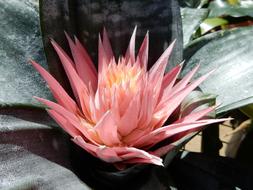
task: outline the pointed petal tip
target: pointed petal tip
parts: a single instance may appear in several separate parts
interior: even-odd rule
[[[51,110],[46,103],[47,100],[36,96],[33,96],[34,99],[41,103],[45,106],[46,106],[45,110],[46,108],[46,111]]]
[[[132,35],[130,41],[133,40],[134,40],[135,43],[136,34],[137,30],[137,25],[135,25],[135,27],[132,33]]]
[[[102,40],[101,33],[98,33],[98,37],[100,41],[101,40],[102,42],[101,38]]]
[[[61,46],[52,38],[50,38],[50,41],[55,50],[57,51],[57,49],[62,50]]]
[[[136,24],[134,28],[133,32],[136,32],[138,27],[137,24]]]
[[[59,46],[56,41],[52,38],[50,38],[50,42],[54,48],[55,49],[57,49]]]
[[[35,61],[31,59],[28,61],[28,64],[32,65],[41,75],[41,70],[45,70],[40,64]],[[47,71],[46,70],[46,72],[47,72]]]
[[[149,43],[149,30],[147,30],[145,37]]]
[[[173,50],[175,45],[176,39],[166,48],[166,49],[161,56],[162,57],[163,56],[167,56],[168,58],[171,54]]]
[[[185,60],[184,60],[179,64],[182,68],[184,66],[185,62]]]
[[[146,33],[143,41],[147,40],[148,43],[149,41],[149,31],[148,29]]]
[[[103,33],[102,38],[103,36],[103,42],[105,38],[108,38],[108,34],[106,29],[107,28],[103,27]]]
[[[35,99],[39,98],[40,97],[34,96],[31,97]]]
[[[218,103],[216,109],[218,109],[221,105],[222,107],[222,103]],[[216,99],[218,96],[217,94],[217,96]]]
[[[127,50],[125,54],[126,62],[128,62],[128,60],[131,60],[131,63],[134,63],[135,61],[135,44],[136,38],[137,24],[134,29],[130,38],[129,44]]]
[[[217,70],[215,69],[214,69],[210,71],[203,76],[207,76],[205,77],[207,78],[211,75]],[[199,66],[200,68],[200,65]]]
[[[72,40],[69,34],[64,30],[64,34],[68,41],[71,40],[72,42]]]
[[[39,100],[40,98],[36,96],[32,96],[32,98],[40,102]]]
[[[235,119],[233,118],[225,118],[220,120],[223,120],[220,122],[227,121],[231,121]]]
[[[194,69],[196,68],[197,71],[199,69],[201,64],[199,63],[197,63]]]
[[[103,34],[107,33],[107,31],[105,26],[103,26]]]
[[[98,42],[99,46],[103,46],[102,42],[102,38],[100,32],[98,35]]]
[[[135,41],[137,29],[137,25],[136,24],[132,34],[131,39],[134,38]]]
[[[38,62],[37,64],[34,60],[30,59],[28,60],[28,64],[30,64],[34,66],[38,64]]]
[[[42,103],[44,102],[44,99],[36,96],[33,96],[33,98]]]
[[[174,39],[169,46],[168,49],[173,49],[175,45],[176,41],[176,39]]]
[[[76,44],[78,41],[79,41],[76,35],[74,35],[74,40]]]
[[[51,37],[49,37],[49,40],[52,44],[55,43],[57,42]]]

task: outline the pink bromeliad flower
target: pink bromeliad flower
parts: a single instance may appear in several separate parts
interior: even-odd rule
[[[168,47],[152,67],[147,71],[149,39],[148,32],[145,37],[137,56],[135,56],[135,44],[136,28],[132,36],[127,50],[125,56],[120,57],[116,63],[106,31],[103,32],[103,39],[99,38],[98,72],[85,49],[78,40],[72,41],[68,35],[67,37],[74,61],[72,60],[56,42],[52,40],[52,44],[62,63],[71,85],[75,100],[70,97],[56,80],[44,69],[38,64],[33,61],[31,63],[43,77],[49,86],[57,102],[57,103],[44,99],[36,97],[36,99],[50,108],[48,112],[55,121],[72,137],[74,142],[81,147],[94,156],[108,163],[121,164],[152,163],[150,164],[163,165],[163,161],[160,157],[164,155],[172,148],[171,144],[164,145],[156,149],[154,147],[158,143],[173,136],[173,140],[177,135],[181,137],[194,130],[198,130],[205,125],[218,122],[224,121],[224,119],[200,119],[216,108],[210,107],[187,115],[168,125],[164,126],[165,122],[180,105],[186,96],[211,74],[209,73],[192,82],[189,82],[199,67],[195,68],[176,84],[176,80],[180,72],[182,65],[178,65],[169,72],[165,73],[165,69],[174,44],[174,42]]]

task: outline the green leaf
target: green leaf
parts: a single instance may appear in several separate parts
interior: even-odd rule
[[[216,97],[215,95],[211,94],[204,94],[203,92],[195,90],[196,91],[191,92],[184,100],[181,105],[180,113],[180,117],[183,117],[190,114],[191,112],[203,109],[215,105]],[[215,113],[210,113],[209,117],[215,118]]]
[[[200,24],[201,35],[202,35],[208,32],[216,27],[221,26],[228,24],[228,21],[226,19],[220,18],[208,18],[204,20],[205,21]]]
[[[253,27],[244,27],[244,28],[222,31],[206,35],[192,42],[185,50],[185,54],[186,64],[183,70],[183,73],[188,73],[198,62],[201,66],[197,76],[202,75],[214,69],[216,70],[209,78],[200,85],[200,87],[204,92],[218,95],[217,100],[217,104],[221,103],[221,105],[216,112],[221,113],[253,103],[253,61],[253,34],[252,36]]]
[[[210,17],[219,17],[224,16],[241,17],[248,16],[253,17],[253,12],[252,10],[253,6],[253,2],[251,1],[247,1],[247,3],[245,3],[242,1],[239,3],[232,4],[223,0],[215,0],[211,2],[210,3],[208,7],[210,10],[209,18]]]
[[[243,112],[243,113],[252,119],[253,117],[253,104],[252,104],[245,106],[239,109]]]
[[[199,26],[202,22],[208,15],[208,9],[199,9],[185,8],[181,8],[182,23],[183,29],[183,34],[184,46],[186,46],[190,41],[194,33],[199,27]]]
[[[182,61],[182,49],[183,45],[181,20],[180,11],[177,0],[171,0],[145,1],[139,0],[127,1],[121,0],[99,1],[88,1],[78,0],[73,3],[73,1],[64,0],[60,1],[56,0],[40,0],[40,6],[41,24],[45,49],[50,71],[59,80],[67,86],[66,78],[63,74],[61,66],[56,55],[49,42],[49,37],[54,39],[62,45],[65,49],[69,49],[64,34],[64,29],[72,35],[75,34],[83,43],[92,57],[95,63],[97,62],[97,53],[98,33],[102,31],[103,27],[107,29],[112,45],[116,57],[125,53],[130,37],[135,25],[138,25],[137,38],[137,46],[139,47],[147,31],[149,30],[150,38],[149,65],[153,64],[161,54],[165,48],[175,39],[177,39],[176,46],[173,51],[173,55],[170,60],[171,63],[169,67],[174,65]]]
[[[71,190],[86,190],[90,189],[88,186],[81,182],[73,172],[68,169],[71,168],[69,160],[69,144],[66,136],[58,128],[54,126],[55,124],[43,110],[39,109],[24,109],[0,108],[0,167],[1,169],[0,176],[1,181],[0,185],[0,189],[12,190],[29,189],[51,189],[53,190],[65,188]]]
[[[38,5],[35,1],[16,0],[10,1],[5,0],[0,2],[0,44],[0,58],[1,62],[0,67],[0,107],[13,105],[28,106],[40,106],[31,96],[37,96],[51,99],[51,94],[43,81],[39,75],[28,63],[29,59],[33,59],[39,62],[46,67],[45,58],[43,52],[43,47],[39,28]]]
[[[196,8],[200,8],[204,6],[204,5],[208,3],[209,0],[178,0],[181,7],[185,7]]]

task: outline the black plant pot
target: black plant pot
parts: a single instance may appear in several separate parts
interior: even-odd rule
[[[166,190],[170,189],[170,182],[171,182],[169,174],[166,169],[166,168],[149,164],[144,164],[134,165],[124,170],[120,171],[116,169],[113,165],[102,161],[99,159],[94,157],[78,146],[73,143],[71,143],[70,153],[73,170],[80,179],[85,183],[96,190],[112,190],[116,189],[137,190],[154,190],[152,189]]]

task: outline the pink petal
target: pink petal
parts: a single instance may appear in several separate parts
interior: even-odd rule
[[[75,36],[75,40],[76,48],[77,48],[79,52],[81,52],[82,55],[87,62],[90,67],[95,75],[97,76],[97,70],[90,57],[86,50],[77,38]]]
[[[124,160],[135,158],[152,158],[152,155],[145,151],[137,148],[131,147],[113,147],[113,150],[118,153],[116,154],[119,156]]]
[[[152,152],[152,154],[157,156],[160,157],[164,156],[165,155],[176,147],[174,146],[176,145],[170,144],[163,146],[159,148]]]
[[[109,65],[109,61],[106,54],[106,51],[103,45],[100,34],[99,36],[99,40],[98,51],[98,71],[99,75],[98,73],[99,77],[104,69],[105,70],[108,66]]]
[[[121,161],[121,158],[119,158],[115,151],[112,149],[108,147],[102,146],[96,146],[89,143],[86,143],[82,137],[78,136],[73,139],[74,142],[84,149],[90,153],[94,156],[99,158],[104,161],[109,163],[113,163]]]
[[[83,81],[86,85],[87,86],[91,83],[93,90],[96,90],[97,84],[97,73],[93,73],[92,65],[89,64],[93,64],[90,58],[87,58],[88,54],[83,54],[83,51],[80,51],[68,35],[69,34],[65,33],[66,37],[67,37],[70,48],[76,65],[76,70],[78,74]],[[83,48],[85,52],[87,51]]]
[[[145,69],[146,72],[148,63],[148,58],[149,42],[149,33],[148,31],[143,41],[141,46],[137,57],[140,59],[140,66]]]
[[[122,160],[112,148],[108,147],[99,147],[96,152],[97,156],[98,157],[106,162],[110,163],[114,163],[117,162],[122,161]]]
[[[112,115],[110,111],[104,114],[104,115],[96,125],[94,128],[95,132],[96,131],[100,138],[103,143],[107,146],[111,146],[116,145],[121,143],[121,142],[118,135],[117,131],[117,127],[113,119]]]
[[[103,113],[107,112],[106,111],[106,109],[102,99],[103,95],[102,92],[102,88],[99,87],[97,90],[97,91],[95,95],[94,102],[94,106],[95,104],[96,109]]]
[[[113,57],[113,52],[111,46],[108,36],[106,29],[104,27],[103,32],[103,46],[105,51],[108,58],[108,60],[109,60],[113,59],[114,55]]]
[[[163,124],[173,112],[181,103],[185,97],[209,76],[213,71],[212,71],[207,74],[201,77],[186,87],[181,91],[180,91],[177,93],[172,97],[170,97],[165,101],[162,104],[158,105],[156,109],[157,111],[154,115],[155,121],[154,119],[155,124],[152,125],[157,125],[156,121],[160,121],[159,126],[162,126]],[[171,106],[168,106],[169,105]]]
[[[121,117],[120,122],[118,128],[119,133],[123,136],[127,136],[130,133],[137,127],[139,111],[140,111],[140,105],[139,94],[137,94],[131,102],[123,116]]]
[[[149,134],[145,136],[144,136],[136,142],[135,141],[134,146],[139,147],[146,147],[148,146],[149,148],[153,146],[159,142],[172,136],[178,134],[185,133],[185,132],[190,130],[197,129],[206,125],[221,122],[229,120],[227,119],[210,119],[208,120],[202,120],[190,123],[185,123],[173,124],[159,128],[155,130]]]
[[[179,75],[182,68],[183,62],[182,63],[176,66],[171,70],[167,73],[165,75],[163,79],[162,85],[162,89],[171,89],[174,85],[178,76]]]
[[[164,166],[162,162],[164,161],[160,158],[155,156],[152,156],[154,157],[150,159],[138,158],[134,158],[130,160],[124,161],[124,163],[129,164],[137,164],[139,163],[144,164],[144,163],[148,164],[152,164],[160,166]]]
[[[63,65],[70,82],[72,88],[75,96],[77,100],[80,104],[83,111],[85,113],[87,109],[87,102],[85,105],[85,101],[87,101],[88,93],[88,89],[78,75],[76,71],[72,65],[72,61],[62,48],[54,41],[52,41],[52,44],[54,47]],[[88,117],[88,114],[85,115]]]
[[[131,147],[112,147],[112,148],[104,146],[98,146],[100,147],[85,142],[83,138],[79,136],[73,139],[74,142],[96,157],[97,157],[109,163],[123,162],[124,163],[135,163],[133,164],[140,163],[149,163],[163,166],[162,161],[162,159],[145,151],[141,150]]]
[[[153,98],[156,105],[158,100],[159,99],[163,77],[168,61],[168,59],[172,51],[175,41],[165,50],[165,51],[153,66],[149,72],[149,76],[148,80],[149,84],[149,87],[153,89]]]
[[[168,96],[172,96],[181,90],[186,87],[186,86],[190,81],[199,68],[200,66],[201,65],[197,65],[195,68],[184,77],[183,78],[183,79],[178,82],[171,90],[166,92],[165,96],[170,97]]]
[[[78,108],[76,104],[72,99],[66,92],[58,82],[42,67],[34,61],[30,61],[31,63],[34,67],[41,75],[47,83],[53,95],[59,104],[66,108],[67,109],[72,112],[77,112],[78,110]]]
[[[75,95],[77,100],[79,101],[79,92],[80,90],[85,88],[87,89],[86,87],[78,75],[74,67],[73,68],[73,63],[72,61],[66,53],[56,42],[52,40],[51,42],[59,57],[64,67],[66,73],[68,77],[73,91]]]
[[[37,97],[34,97],[35,99],[49,107],[49,108],[54,110],[56,111],[65,117],[76,122],[80,121],[79,120],[76,116],[75,114],[77,114],[77,112],[73,113],[65,109],[65,108],[54,102],[50,101],[49,100]]]
[[[102,112],[100,115],[101,110],[97,110],[95,106],[95,102],[94,98],[95,100],[94,96],[95,98],[94,92],[90,84],[89,86],[89,91],[90,93],[88,97],[87,98],[89,101],[89,108],[90,114],[89,112],[90,116],[90,121],[94,122],[92,123],[97,123],[99,117],[100,118],[102,116]],[[99,87],[97,90],[98,93],[99,89]],[[98,113],[99,111],[99,115]]]
[[[139,128],[136,129],[127,136],[123,138],[123,142],[132,146],[133,143],[134,145],[134,142],[146,135],[150,133],[152,131],[150,127],[146,127],[146,128],[139,129]]]
[[[151,81],[156,79],[158,74],[163,76],[164,72],[168,62],[168,60],[170,56],[174,46],[175,42],[175,39],[170,45],[164,52],[152,67],[149,71],[149,75],[151,79]]]
[[[76,129],[73,125],[69,123],[67,119],[66,119],[55,111],[53,110],[47,110],[47,111],[52,118],[69,134],[73,137],[78,136],[82,136],[82,135],[79,130]]]
[[[205,116],[209,113],[215,110],[216,106],[212,106],[214,107],[209,107],[205,109],[195,112],[192,113],[176,121],[175,123],[182,123],[193,122],[198,120]]]
[[[143,131],[143,128],[147,128],[146,127],[150,122],[152,118],[152,115],[154,111],[154,101],[152,92],[149,88],[147,91],[143,91],[143,93],[144,93],[142,98],[139,118],[138,128],[141,128]],[[129,136],[128,138],[130,138]]]
[[[173,124],[166,126],[166,128],[165,127],[161,127],[147,134],[142,136],[142,137],[138,139],[134,142],[132,142],[131,146],[140,147],[144,147],[151,144],[156,144],[153,142],[157,142],[155,140],[159,139],[161,141],[160,139],[164,139],[162,135],[164,135],[166,133],[166,129],[168,130],[169,126],[171,128],[177,128],[181,127],[183,129],[185,127],[191,126],[195,126],[195,125],[200,123],[198,120],[198,122],[187,123],[183,123]],[[201,122],[202,123],[200,124],[205,124],[205,122]]]
[[[122,160],[125,163],[150,163],[158,165],[163,165],[162,163],[162,159],[158,157],[143,150],[138,149],[133,147],[113,147],[113,149]]]
[[[161,88],[159,96],[158,102],[163,101],[166,97],[167,99],[168,94],[168,90],[170,92],[175,83],[178,76],[179,75],[182,68],[182,63],[178,65],[171,70],[167,73],[165,75],[163,79]]]
[[[97,157],[96,150],[97,150],[97,146],[86,142],[84,140],[81,136],[77,136],[71,140],[88,152],[94,156]]]
[[[218,123],[226,121],[231,120],[231,118],[224,118],[222,119],[204,119],[197,121],[189,123],[187,123],[191,125],[189,125],[183,126],[185,125],[180,126],[180,124],[173,124],[166,126],[163,127],[156,130],[151,133],[157,133],[157,134],[161,132],[166,132],[167,137],[168,136],[171,136],[185,131],[200,127],[206,125],[212,124],[214,123]],[[184,124],[186,123],[181,123]]]
[[[72,113],[67,110],[63,107],[55,103],[45,99],[41,98],[35,97],[37,100],[46,105],[50,108],[57,112],[59,114],[63,117],[67,119],[70,123],[71,124],[77,129],[90,141],[94,144],[99,144],[95,141],[98,141],[93,130],[89,130],[93,128],[92,127],[88,125],[85,121],[82,121],[78,118]]]
[[[136,25],[132,34],[128,48],[125,56],[126,62],[127,64],[130,59],[131,63],[134,63],[135,61],[135,43],[136,35],[137,27]]]

